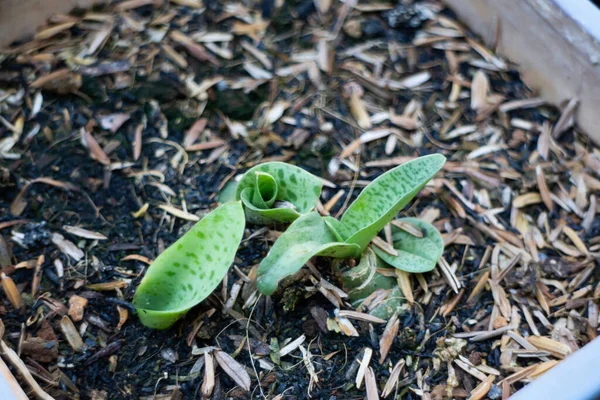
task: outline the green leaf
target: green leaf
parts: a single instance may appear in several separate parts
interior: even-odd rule
[[[375,291],[379,289],[390,289],[398,285],[395,278],[388,277],[378,273],[376,271],[379,266],[377,257],[369,245],[365,250],[358,265],[343,272],[341,276],[343,285],[343,289],[347,292],[349,301],[353,303],[357,302],[359,303]]]
[[[432,225],[416,218],[403,218],[398,220],[409,223],[419,229],[423,234],[422,238],[417,237],[393,225],[392,226],[392,236],[394,248],[399,252],[398,256],[393,256],[375,247],[374,250],[380,258],[388,264],[403,271],[414,273],[421,273],[431,271],[436,265],[444,250],[444,242],[442,237],[438,230]]]
[[[341,228],[340,226],[341,222],[335,218],[330,216],[324,216],[323,219],[325,223],[336,238],[337,241],[341,242],[345,241],[339,232]]]
[[[338,243],[337,239],[322,217],[316,211],[301,216],[291,224],[288,228],[277,240],[259,266],[257,273],[257,286],[262,294],[271,295],[277,288],[278,282],[282,279],[297,272],[311,257],[318,255],[339,258],[355,257],[360,254],[360,249],[356,244]]]
[[[141,321],[145,326],[156,329],[165,329],[169,327],[185,314],[188,310],[209,296],[222,280],[232,263],[243,235],[245,224],[244,214],[240,202],[226,203],[217,208],[198,222],[183,236],[160,254],[149,268],[136,291],[133,301]]]
[[[346,239],[344,242],[358,244],[363,250],[384,226],[394,218],[400,210],[406,206],[426,184],[442,167],[446,159],[441,153],[418,158],[401,165],[381,175],[365,188],[344,214],[341,220],[339,233]]]
[[[384,276],[376,271],[378,267],[385,267],[385,264],[376,256],[371,247],[367,247],[363,253],[359,264],[355,267],[343,272],[341,276],[344,290],[347,292],[350,303],[355,307],[360,306],[366,298],[376,292],[381,298],[376,303],[374,307],[366,311],[370,314],[386,320],[395,313],[401,314],[405,312],[406,306],[405,299],[398,287],[396,279],[391,277]]]
[[[221,205],[229,202],[236,201],[236,195],[237,187],[238,183],[234,181],[228,181],[225,185],[221,190],[218,195],[218,201]]]
[[[255,166],[246,172],[238,184],[235,197],[243,203],[248,221],[256,224],[285,223],[292,222],[300,216],[314,209],[320,195],[322,183],[321,179],[296,166],[280,162],[269,162]]]

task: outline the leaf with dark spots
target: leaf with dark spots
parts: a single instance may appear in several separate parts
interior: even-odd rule
[[[362,251],[384,226],[396,217],[397,213],[408,204],[436,173],[441,169],[445,162],[445,158],[441,153],[418,158],[401,165],[385,173],[376,179],[364,189],[343,215],[338,230],[347,243],[358,244]],[[385,196],[390,194],[394,195],[391,197]]]
[[[403,218],[398,220],[409,224],[418,229],[423,233],[422,237],[418,237],[393,225],[392,226],[392,234],[393,246],[398,252],[398,256],[393,256],[374,246],[375,253],[388,264],[403,271],[414,273],[421,273],[431,271],[436,265],[444,250],[444,242],[442,237],[438,230],[432,225],[416,218]]]
[[[320,195],[322,183],[320,179],[300,168],[292,165],[280,162],[268,162],[256,166],[247,171],[237,185],[236,198],[243,203],[247,221],[258,224],[287,223],[294,221],[301,215],[313,210]]]
[[[245,221],[241,202],[234,202],[220,206],[194,225],[189,231],[157,257],[147,271],[134,296],[133,303],[143,324],[153,329],[167,329],[189,310],[210,295],[224,277],[233,261],[245,228]],[[218,229],[225,229],[232,234],[224,238],[214,234]]]
[[[332,230],[317,212],[312,212],[302,216],[292,223],[286,231],[280,236],[259,266],[257,274],[257,286],[261,293],[269,295],[276,291],[279,280],[295,273],[311,258],[318,255],[340,258],[356,257],[361,253],[358,245],[338,242]]]

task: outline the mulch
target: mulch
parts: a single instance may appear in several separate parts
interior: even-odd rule
[[[576,127],[576,98],[559,109],[546,104],[520,80],[517,67],[494,53],[494,34],[484,40],[473,35],[438,1],[372,2],[313,0],[290,1],[130,0],[54,18],[32,40],[0,52],[0,260],[3,295],[0,301],[2,358],[28,393],[60,399],[169,399],[192,398],[345,399],[362,398],[443,399],[447,398],[504,399],[598,335],[600,286],[596,269],[600,246],[597,194],[600,189],[600,150]],[[152,331],[141,325],[130,302],[148,264],[218,202],[219,190],[256,163],[278,160],[293,163],[325,179],[318,212],[338,217],[362,188],[382,173],[413,158],[440,152],[448,158],[445,167],[400,215],[415,216],[434,224],[443,234],[447,249],[434,272],[398,277],[406,302],[405,313],[382,322],[368,317],[366,308],[354,309],[347,301],[330,259],[315,259],[271,298],[258,295],[254,282],[257,266],[283,227],[249,226],[230,274],[210,297],[168,331]],[[246,369],[252,380],[249,393],[236,385],[235,368]]]

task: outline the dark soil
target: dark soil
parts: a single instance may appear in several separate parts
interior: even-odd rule
[[[201,356],[192,349],[216,345],[246,367],[252,378],[252,392],[246,393],[218,368],[212,398],[270,398],[283,394],[285,399],[364,399],[364,387],[356,389],[355,378],[364,347],[376,349],[371,364],[381,390],[398,359],[407,361],[394,398],[419,399],[421,390],[434,399],[445,398],[449,367],[458,354],[501,371],[496,383],[529,364],[530,359],[503,366],[501,336],[473,343],[453,337],[453,333],[490,330],[501,325],[496,302],[488,286],[473,303],[465,302],[491,261],[482,259],[486,250],[516,237],[526,253],[519,226],[511,222],[516,210],[509,203],[521,194],[536,190],[535,163],[543,164],[549,186],[564,199],[578,190],[569,168],[579,161],[589,177],[597,174],[589,160],[597,150],[573,127],[563,131],[546,162],[538,157],[542,125],[557,123],[560,113],[552,107],[521,108],[505,113],[492,109],[484,116],[470,108],[469,89],[478,61],[487,63],[491,90],[508,101],[533,97],[510,64],[496,71],[462,38],[413,47],[420,31],[450,26],[432,20],[454,21],[451,13],[434,4],[430,16],[419,1],[385,10],[353,10],[345,20],[359,20],[360,37],[351,36],[346,25],[330,44],[334,59],[331,73],[319,72],[320,89],[306,71],[288,75],[276,71],[303,62],[292,58],[302,51],[315,51],[319,38],[315,29],[331,31],[341,12],[341,2],[322,16],[311,0],[301,0],[276,8],[272,1],[251,2],[245,22],[259,24],[258,14],[271,18],[267,30],[227,39],[233,58],[219,60],[218,66],[197,58],[167,38],[158,41],[176,48],[190,66],[179,68],[156,43],[148,41],[149,24],[136,33],[133,22],[148,22],[173,10],[175,16],[162,26],[188,33],[233,31],[234,20],[221,2],[207,0],[205,12],[171,3],[155,7],[148,5],[127,11],[97,10],[115,16],[114,36],[95,57],[116,68],[114,60],[127,59],[127,71],[96,75],[77,66],[82,85],[59,95],[56,88],[33,89],[31,81],[70,64],[62,60],[89,35],[89,20],[80,20],[70,29],[42,42],[39,50],[24,44],[0,56],[0,115],[11,125],[24,116],[24,130],[13,150],[19,158],[0,158],[0,236],[8,245],[9,262],[1,267],[16,283],[25,306],[19,311],[3,296],[0,314],[5,327],[4,340],[13,348],[50,326],[58,338],[58,359],[42,363],[35,354],[20,356],[32,370],[36,364],[53,379],[38,382],[55,398],[107,399],[170,398],[201,398],[202,373],[189,377],[191,368]],[[168,331],[154,331],[141,325],[130,302],[147,266],[144,261],[122,259],[133,254],[153,259],[192,225],[156,207],[165,202],[199,216],[216,206],[218,193],[225,181],[262,160],[286,160],[335,183],[336,188],[325,188],[321,200],[324,205],[342,187],[345,196],[329,210],[333,216],[369,182],[392,166],[368,164],[400,157],[424,155],[436,152],[446,153],[450,162],[443,175],[402,213],[414,217],[434,208],[440,211],[435,224],[447,237],[459,232],[462,238],[448,245],[443,255],[462,284],[460,300],[446,316],[439,310],[458,295],[439,270],[425,275],[429,294],[413,280],[416,303],[401,317],[400,332],[382,366],[377,351],[384,326],[354,321],[359,338],[323,330],[314,315],[335,317],[333,305],[320,293],[307,290],[311,280],[295,280],[271,298],[262,298],[245,310],[238,299],[233,314],[224,314],[221,288]],[[563,223],[578,232],[590,248],[590,255],[567,254],[552,243],[539,250],[539,263],[531,261],[533,273],[510,276],[503,282],[511,306],[541,310],[535,295],[523,282],[544,284],[549,302],[563,294],[543,279],[559,279],[567,285],[597,257],[598,224],[583,226],[594,181],[586,180],[590,186],[580,214],[557,206],[546,214],[552,229]],[[414,131],[382,123],[397,130],[398,143],[387,153],[385,139],[365,144],[331,175],[331,166],[345,147],[368,129],[359,128],[344,93],[347,82],[363,84],[369,115],[391,111],[400,115],[412,99],[420,103],[420,128]],[[268,347],[277,339],[279,346],[304,334],[319,381],[309,394],[309,376],[299,351],[292,352],[270,371],[259,366],[259,358],[276,362]],[[83,321],[76,323],[88,348],[75,353],[58,326],[74,294],[88,299]],[[246,275],[265,255],[274,237],[250,225],[245,236],[259,234],[241,245],[235,264]],[[172,163],[190,128],[200,117],[208,119],[201,143],[221,138],[226,144],[203,151],[189,152],[189,162]],[[231,84],[249,77],[241,64],[252,59],[242,47],[242,41],[253,44],[275,64],[268,71],[273,77],[232,88]],[[382,67],[387,78],[397,81],[426,70],[431,75],[427,82],[400,90],[376,86],[372,71]],[[588,302],[573,306],[585,326],[574,333],[575,347],[594,338],[597,326],[587,321]],[[456,109],[461,111],[454,127],[477,123],[477,132],[447,140],[442,128]],[[481,382],[455,365],[455,397],[465,397]],[[24,211],[18,215],[10,211],[26,184],[41,176],[77,186],[75,191],[37,181],[26,189]],[[217,75],[226,79],[206,89],[206,98],[192,97],[185,85],[186,73],[197,83]],[[558,301],[547,327],[535,320],[540,334],[559,340],[551,325],[573,317]],[[103,165],[81,141],[82,131],[90,131],[108,154],[112,166]],[[86,254],[79,262],[62,252],[50,239],[59,232]],[[41,286],[32,297],[33,270],[13,265],[43,256]],[[100,127],[101,116],[125,112],[130,118],[114,133]],[[467,206],[441,182],[442,177],[458,188],[458,193],[485,210],[505,208],[494,214],[494,223],[478,209]],[[267,108],[279,100],[289,101],[283,119],[266,125]],[[76,226],[105,235],[107,240],[90,240],[65,233],[64,225]],[[204,322],[190,347],[186,341],[199,315],[213,307],[217,311]],[[540,201],[523,209],[523,218],[534,227],[544,204]],[[328,260],[317,260],[317,267],[330,283],[341,285]],[[597,272],[569,291],[589,285],[589,302],[597,301]],[[503,148],[472,160],[466,156],[493,140]],[[455,79],[465,85],[455,107],[445,107]],[[354,58],[341,53],[368,40],[381,40]],[[88,284],[127,281],[125,288],[93,291]],[[489,399],[520,388],[524,382],[516,381],[505,389],[493,384]],[[510,239],[491,238],[477,223],[502,230]],[[135,160],[135,131],[144,124],[141,155]],[[35,116],[30,115],[35,94],[43,93],[43,106]],[[49,63],[22,59],[45,52],[53,55]],[[560,259],[561,270],[542,271],[548,259]],[[246,128],[246,135],[235,135],[228,126],[233,120]],[[461,58],[453,73],[446,57],[451,52]],[[119,330],[119,306],[130,311],[127,320]],[[526,337],[532,334],[524,321],[514,330]],[[529,131],[509,122],[517,118],[534,126]],[[1,124],[0,140],[12,135],[9,125]],[[434,44],[447,42],[457,47],[453,51],[436,48]],[[240,347],[240,336],[251,338],[252,348]],[[227,290],[239,278],[232,270],[227,280]],[[149,210],[141,218],[133,215],[147,202]],[[380,67],[363,59],[382,55]],[[389,55],[389,43],[400,46],[396,57]],[[63,263],[64,275],[59,277],[56,261]],[[503,205],[503,189],[513,196]],[[125,57],[128,49],[137,49],[136,56]],[[127,78],[129,83],[119,88],[117,80]],[[497,126],[500,133],[480,133]],[[305,131],[304,139],[297,141],[298,129]],[[65,306],[53,310],[51,299]],[[160,134],[167,125],[168,143]],[[368,67],[364,76],[359,75],[361,65]],[[37,125],[40,132],[27,137]],[[2,93],[15,97],[8,102]]]

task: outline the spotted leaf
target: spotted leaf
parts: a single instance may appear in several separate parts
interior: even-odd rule
[[[245,225],[244,213],[240,202],[232,202],[220,206],[200,220],[184,235],[159,255],[149,268],[136,291],[133,301],[141,321],[146,326],[156,329],[167,329],[191,308],[199,303],[212,293],[224,277],[233,261],[244,231]]]
[[[276,289],[280,280],[297,272],[311,257],[319,255],[337,258],[357,257],[360,253],[359,245],[338,242],[334,233],[317,212],[312,212],[301,216],[291,224],[287,230],[280,236],[258,268],[257,279],[257,287],[264,295],[271,295]]]
[[[357,244],[363,250],[384,226],[396,217],[397,213],[408,204],[435,174],[441,169],[445,162],[445,158],[441,153],[418,158],[401,165],[383,174],[366,187],[343,215],[337,230],[347,243]]]
[[[280,162],[268,162],[253,167],[244,174],[237,186],[236,197],[243,203],[247,220],[256,224],[285,223],[292,222],[300,216],[314,209],[320,195],[322,183],[321,179],[296,166]]]
[[[431,271],[436,265],[444,250],[444,242],[442,237],[438,230],[432,225],[416,218],[403,218],[398,220],[410,224],[421,232],[422,237],[418,237],[393,225],[392,226],[392,234],[393,246],[398,252],[398,256],[393,256],[376,247],[373,249],[379,257],[388,264],[403,271],[414,273],[421,273]]]

